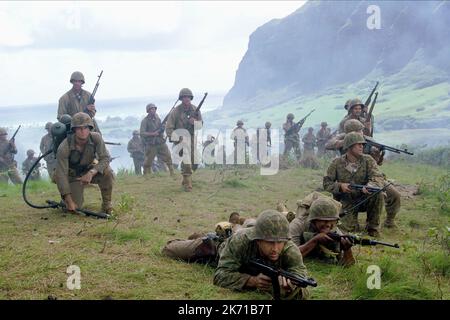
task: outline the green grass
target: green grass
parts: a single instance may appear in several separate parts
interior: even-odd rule
[[[46,299],[50,296],[65,299],[267,299],[267,295],[256,292],[235,292],[212,285],[213,268],[207,266],[172,260],[161,255],[161,249],[169,239],[186,239],[191,233],[212,231],[216,222],[227,220],[230,213],[237,210],[243,217],[256,217],[262,210],[275,207],[278,202],[286,202],[288,209],[296,210],[296,201],[321,186],[325,162],[319,170],[296,168],[281,171],[275,176],[261,176],[255,167],[208,169],[199,170],[193,175],[194,189],[190,194],[182,191],[180,174],[171,179],[168,174],[142,177],[124,175],[117,177],[114,192],[115,219],[107,221],[64,213],[51,209],[37,210],[26,206],[21,198],[21,188],[16,186],[0,186],[0,299]],[[355,247],[356,265],[349,268],[325,264],[309,259],[305,261],[310,274],[320,285],[312,290],[312,299],[449,299],[449,242],[448,238],[449,216],[440,212],[435,190],[440,190],[439,178],[445,175],[445,169],[430,166],[388,161],[382,168],[388,177],[405,184],[419,184],[424,186],[422,194],[412,199],[403,199],[401,212],[398,217],[399,231],[382,230],[382,240],[401,244],[400,250],[384,247]],[[30,187],[29,198],[41,204],[47,199],[58,199],[57,187],[49,182],[40,182]],[[70,291],[66,288],[67,267],[74,264],[81,268],[81,290]],[[371,265],[380,265],[382,284],[380,290],[367,290],[367,267]],[[94,187],[86,191],[86,206],[94,211],[100,209],[100,192]]]

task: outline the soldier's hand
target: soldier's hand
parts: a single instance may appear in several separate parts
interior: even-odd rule
[[[350,187],[350,184],[348,183],[340,183],[340,188],[343,193],[351,193],[352,191]]]
[[[279,275],[278,279],[280,286],[286,293],[290,293],[295,289],[295,285],[292,284],[290,280],[285,278],[286,277],[280,276]]]
[[[362,193],[366,194],[366,195],[370,194],[370,193],[364,186],[362,189]]]
[[[316,243],[325,244],[335,241],[325,233],[318,233],[318,234],[313,237],[313,238]]]
[[[352,242],[347,238],[345,237],[341,237],[340,242],[343,250],[345,251],[349,249],[353,246]]]
[[[72,212],[76,211],[77,207],[70,194],[64,197],[64,201],[66,205],[66,210]]]
[[[247,286],[251,288],[257,288],[266,291],[270,291],[272,287],[272,283],[271,279],[267,276],[261,273],[256,276],[251,276],[247,282]]]
[[[194,125],[194,122],[197,120],[193,117],[189,118],[189,123],[192,125]]]
[[[93,174],[90,172],[89,172],[82,176],[82,177],[76,179],[83,185],[87,185],[90,184],[93,177]]]

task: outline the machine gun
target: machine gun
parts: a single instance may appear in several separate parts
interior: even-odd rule
[[[381,245],[395,248],[399,248],[401,247],[397,244],[393,244],[384,242],[361,237],[357,235],[347,234],[342,234],[344,235],[339,234],[336,232],[331,232],[326,234],[331,238],[336,241],[340,241],[341,238],[345,238],[349,240],[353,245],[370,246]]]
[[[292,273],[284,270],[280,268],[278,269],[271,266],[267,264],[260,260],[250,259],[247,266],[246,271],[248,271],[250,275],[257,275],[261,273],[271,278],[272,282],[274,297],[275,301],[280,299],[280,287],[278,277],[282,276],[291,281],[292,284],[298,287],[306,288],[308,286],[317,287],[317,282],[313,278],[309,278]]]
[[[286,131],[285,135],[289,135],[293,131],[295,130],[296,131],[300,130],[302,126],[303,126],[305,121],[315,110],[316,109],[313,109],[303,118],[296,123]]]
[[[366,148],[375,147],[381,151],[381,152],[386,151],[388,151],[400,154],[400,153],[404,153],[409,155],[413,155],[415,154],[410,152],[406,149],[399,149],[386,145],[376,142],[371,139],[367,139],[366,137]]]

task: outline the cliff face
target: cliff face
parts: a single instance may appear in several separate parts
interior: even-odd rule
[[[224,107],[249,111],[264,108],[298,96],[315,92],[337,85],[356,82],[374,73],[385,77],[396,74],[414,60],[420,59],[420,65],[431,66],[445,73],[444,79],[440,76],[440,80],[447,81],[450,74],[450,41],[448,37],[450,33],[450,3],[443,1],[322,1],[309,2],[292,14],[282,19],[273,20],[258,28],[250,37],[248,49],[239,65],[233,86],[224,99]],[[369,29],[366,24],[373,12],[366,13],[371,5],[380,7],[381,29]],[[420,70],[415,71],[420,75]]]

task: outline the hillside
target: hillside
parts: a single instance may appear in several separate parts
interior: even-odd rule
[[[239,211],[244,217],[253,217],[266,208],[275,208],[277,201],[287,201],[287,207],[294,210],[296,201],[321,186],[324,163],[319,171],[298,168],[282,171],[273,176],[260,176],[257,170],[249,168],[219,170],[201,169],[194,176],[194,191],[189,194],[181,191],[179,174],[174,180],[163,174],[145,178],[132,176],[121,170],[116,180],[114,193],[115,219],[108,221],[61,213],[51,209],[39,210],[30,208],[24,204],[18,187],[0,185],[0,299],[183,299],[264,299],[269,296],[255,292],[239,293],[216,287],[212,283],[213,269],[207,266],[174,261],[160,255],[161,247],[170,239],[185,238],[194,232],[213,230],[215,222],[226,220],[232,211]],[[312,291],[312,299],[449,299],[448,227],[450,223],[448,209],[438,199],[439,188],[448,186],[448,177],[444,181],[446,170],[435,167],[397,162],[388,162],[383,168],[387,175],[400,183],[420,186],[421,194],[410,199],[404,198],[399,218],[400,231],[382,231],[382,240],[400,243],[401,250],[382,247],[354,247],[358,263],[349,269],[317,263],[310,260],[305,261],[309,271],[320,285]],[[40,204],[46,199],[58,199],[55,186],[45,181],[30,186],[30,199]],[[366,285],[366,267],[375,264],[382,268],[382,290],[367,290]],[[70,291],[66,287],[68,265],[78,265],[81,269],[81,290]],[[95,187],[87,195],[87,207],[94,210],[99,208],[99,192]]]

